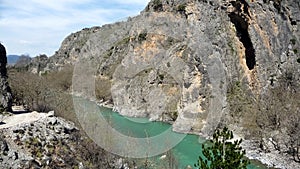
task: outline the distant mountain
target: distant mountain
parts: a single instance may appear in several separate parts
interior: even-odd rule
[[[7,58],[7,63],[10,65],[14,65],[20,57],[20,55],[8,55]]]
[[[31,61],[31,57],[27,55],[8,55],[7,57],[7,61],[8,65],[14,65],[18,64],[16,65],[21,65],[29,63]]]

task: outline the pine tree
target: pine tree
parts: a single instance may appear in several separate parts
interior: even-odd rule
[[[228,130],[228,128],[224,127],[223,130],[216,130],[213,136],[212,144],[206,145],[202,144],[202,152],[205,158],[202,158],[200,155],[197,162],[194,166],[200,169],[246,169],[247,165],[250,164],[248,160],[244,159],[245,152],[240,145],[242,143],[242,139],[232,142],[228,141],[233,138],[233,134],[232,131]]]

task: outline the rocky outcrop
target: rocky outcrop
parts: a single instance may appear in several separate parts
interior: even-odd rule
[[[0,45],[0,98],[1,96],[0,107],[1,111],[11,111],[12,101],[11,91],[7,81],[7,71],[6,67],[7,61],[6,51],[5,47],[1,44]]]
[[[2,151],[0,156],[1,158],[0,166],[6,168],[22,168],[39,167],[43,167],[51,165],[50,163],[66,163],[63,161],[58,161],[64,159],[63,155],[56,154],[55,151],[56,148],[64,148],[68,149],[71,147],[63,147],[62,143],[63,144],[69,143],[70,145],[74,142],[79,138],[74,137],[74,132],[78,131],[74,124],[63,119],[54,116],[51,112],[46,116],[37,121],[14,126],[6,129],[1,129],[1,151]]]
[[[0,168],[9,168],[13,169],[26,168],[122,168],[125,164],[128,165],[127,161],[110,154],[109,154],[97,146],[90,140],[86,136],[82,135],[78,128],[73,123],[62,118],[54,116],[54,112],[50,110],[49,114],[41,113],[43,117],[38,120],[20,124],[0,130]]]
[[[272,140],[267,141],[268,143],[269,148],[273,149],[270,151],[270,152],[261,151],[261,150],[257,148],[259,143],[252,140],[253,141],[247,140],[246,140],[241,144],[244,149],[246,149],[246,155],[249,159],[253,159],[258,160],[267,166],[271,168],[290,169],[300,168],[299,167],[299,163],[296,162],[292,160],[290,156],[284,155],[279,151],[274,149],[274,147],[272,143]],[[273,152],[271,153],[270,153],[271,151]]]

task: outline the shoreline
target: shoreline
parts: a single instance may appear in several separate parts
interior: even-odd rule
[[[291,156],[286,153],[281,153],[278,151],[272,151],[267,153],[262,150],[256,148],[258,145],[256,141],[254,140],[243,140],[242,145],[243,149],[247,150],[246,151],[246,157],[251,160],[256,160],[265,165],[269,168],[291,169],[293,169],[300,168],[300,163],[295,162],[292,158]]]

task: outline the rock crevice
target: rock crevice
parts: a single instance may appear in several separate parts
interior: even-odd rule
[[[236,29],[236,33],[238,38],[241,42],[245,48],[245,53],[246,63],[249,70],[251,70],[255,68],[256,62],[255,50],[252,43],[250,35],[248,31],[249,25],[249,21],[251,18],[249,12],[249,5],[243,0],[239,1],[232,1],[231,3],[233,7],[233,11],[229,12],[228,17],[229,15],[230,20],[234,25]]]

